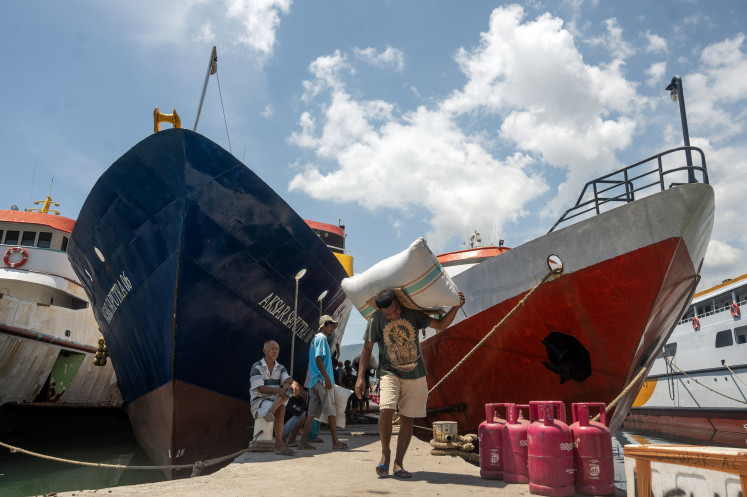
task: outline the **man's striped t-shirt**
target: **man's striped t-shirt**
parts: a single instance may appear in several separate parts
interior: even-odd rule
[[[276,387],[281,387],[289,376],[286,369],[283,365],[276,361],[271,373],[264,358],[253,364],[250,374],[250,391],[252,404],[258,403],[263,399],[273,398],[278,394],[263,394],[256,389],[261,386]]]

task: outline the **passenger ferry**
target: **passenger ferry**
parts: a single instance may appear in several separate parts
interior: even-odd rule
[[[625,422],[627,428],[652,429],[709,441],[747,446],[747,323],[742,314],[747,302],[747,273],[697,293],[668,340],[657,356]]]
[[[42,208],[20,211],[15,205],[9,210],[0,210],[0,345],[0,404],[26,403],[91,406],[96,405],[121,405],[122,399],[111,362],[98,359],[104,354],[99,349],[100,333],[84,289],[69,263],[66,252],[75,221],[49,208],[58,205],[48,196],[45,201],[36,201]]]

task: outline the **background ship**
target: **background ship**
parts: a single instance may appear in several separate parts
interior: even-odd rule
[[[34,212],[14,210],[0,210],[0,341],[0,405],[15,403],[28,403],[84,406],[121,405],[122,400],[112,365],[94,366],[100,333],[84,291],[67,258],[66,249],[75,221],[49,212],[52,201],[48,196],[42,208]]]
[[[329,239],[334,252],[267,184],[225,150],[197,133],[175,128],[150,135],[115,162],[98,180],[83,205],[69,244],[69,257],[93,304],[95,316],[105,337],[138,442],[157,465],[188,464],[222,456],[247,448],[253,431],[249,405],[249,374],[252,363],[261,358],[264,341],[271,339],[280,343],[279,361],[303,383],[308,363],[308,343],[317,330],[320,314],[330,314],[340,321],[331,345],[339,344],[351,307],[339,284],[352,268],[352,258],[344,252],[344,227],[316,224],[314,228]],[[168,476],[189,476],[190,471],[168,472]]]
[[[625,422],[625,428],[654,430],[715,443],[726,443],[744,447],[747,434],[747,326],[741,314],[747,299],[747,273],[697,293],[666,344],[659,352]]]
[[[577,202],[546,235],[510,250],[496,247],[440,255],[439,259],[467,300],[451,328],[434,335],[432,329],[420,346],[429,372],[428,421],[457,420],[460,431],[473,432],[484,419],[484,404],[490,402],[527,403],[532,400],[563,400],[568,410],[572,402],[612,402],[637,376],[643,367],[649,366],[671,332],[693,294],[712,229],[715,196],[708,183],[704,154],[694,147],[668,151],[588,183]],[[685,151],[699,153],[701,165],[694,168],[704,183],[671,184],[686,167],[665,167]],[[612,432],[620,427],[645,377],[640,376],[607,417]],[[436,386],[544,277],[548,278],[459,369]],[[562,263],[563,273],[550,275],[553,264]],[[574,218],[584,219],[559,229],[554,228]]]

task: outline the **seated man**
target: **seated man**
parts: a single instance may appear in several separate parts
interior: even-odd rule
[[[285,422],[282,436],[284,443],[289,447],[297,446],[296,438],[304,424],[306,416],[308,395],[306,391],[302,388],[298,382],[293,381],[292,385],[293,397],[290,398],[286,406]]]
[[[276,454],[290,456],[294,455],[295,451],[286,447],[282,439],[283,424],[287,399],[287,391],[291,388],[292,380],[284,366],[276,361],[279,354],[279,344],[271,339],[264,343],[263,350],[264,357],[252,365],[250,376],[251,411],[254,419],[261,417],[267,421],[274,421],[275,444]]]
[[[342,381],[342,386],[352,391],[354,391],[357,377],[353,372],[350,360],[346,360],[344,364],[344,370],[346,373]],[[353,392],[349,397],[346,404],[346,422],[352,422],[352,415],[358,408],[358,399],[355,393]]]

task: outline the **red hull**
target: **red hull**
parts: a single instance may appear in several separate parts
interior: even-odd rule
[[[428,422],[439,420],[457,421],[461,432],[475,432],[484,418],[484,404],[491,402],[527,403],[533,400],[563,400],[568,410],[573,402],[610,402],[615,399],[664,342],[691,296],[696,281],[696,273],[685,242],[676,236],[552,279],[540,287],[467,362],[429,396],[428,409],[437,409],[464,403],[467,410],[429,415]],[[429,388],[450,371],[528,292],[526,288],[522,293],[477,313],[422,343],[422,351],[429,373]],[[574,336],[590,354],[591,375],[583,381],[568,380],[561,384],[559,376],[542,364],[549,356],[541,342],[551,331]],[[620,427],[645,376],[607,417],[612,432]],[[583,251],[582,240],[574,250]]]

